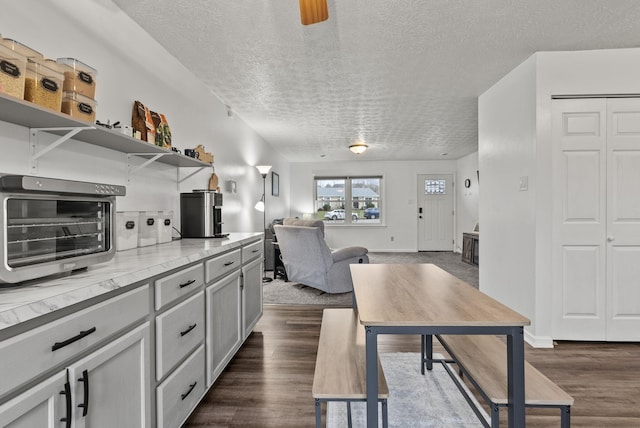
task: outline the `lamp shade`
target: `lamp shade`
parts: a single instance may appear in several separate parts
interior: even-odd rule
[[[271,166],[269,165],[256,165],[256,167],[261,175],[266,176],[266,175],[269,171],[271,168]]]
[[[349,148],[353,153],[357,154],[361,154],[367,150],[368,147],[369,146],[363,143],[355,143],[351,145],[350,144]]]
[[[327,0],[299,0],[301,23],[304,25],[308,25],[324,21],[328,19],[328,11]]]
[[[265,211],[265,206],[263,200],[261,200],[257,202],[254,207],[257,210],[263,212]]]

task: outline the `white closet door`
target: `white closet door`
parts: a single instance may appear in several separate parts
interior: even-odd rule
[[[640,340],[640,99],[608,99],[607,104],[607,206],[607,318],[606,339],[610,341]]]
[[[554,339],[581,340],[640,341],[640,98],[614,99],[588,99],[554,100],[552,125],[554,176],[553,241],[552,265],[553,285],[552,334]]]
[[[604,340],[606,336],[606,247],[605,243],[606,227],[606,99],[573,99],[569,100],[553,100],[552,125],[554,186],[553,237],[552,270],[553,280],[552,329],[553,339],[588,340]]]

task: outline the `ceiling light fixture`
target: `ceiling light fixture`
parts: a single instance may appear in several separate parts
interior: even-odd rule
[[[349,150],[358,155],[364,153],[367,149],[368,147],[369,146],[362,142],[359,142],[352,144],[349,146]]]
[[[300,10],[301,21],[303,25],[308,25],[324,21],[328,19],[328,11],[327,0],[299,0],[299,4]]]

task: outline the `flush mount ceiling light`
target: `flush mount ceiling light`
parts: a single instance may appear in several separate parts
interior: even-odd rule
[[[308,25],[324,21],[328,19],[328,11],[327,0],[299,0],[299,4],[300,10],[301,21],[303,25]]]
[[[368,147],[369,146],[362,142],[357,142],[349,146],[349,150],[356,154],[361,154],[366,151]]]

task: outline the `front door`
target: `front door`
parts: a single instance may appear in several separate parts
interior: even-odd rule
[[[418,240],[418,251],[453,251],[453,220],[454,216],[453,205],[453,174],[429,174],[418,176]]]

